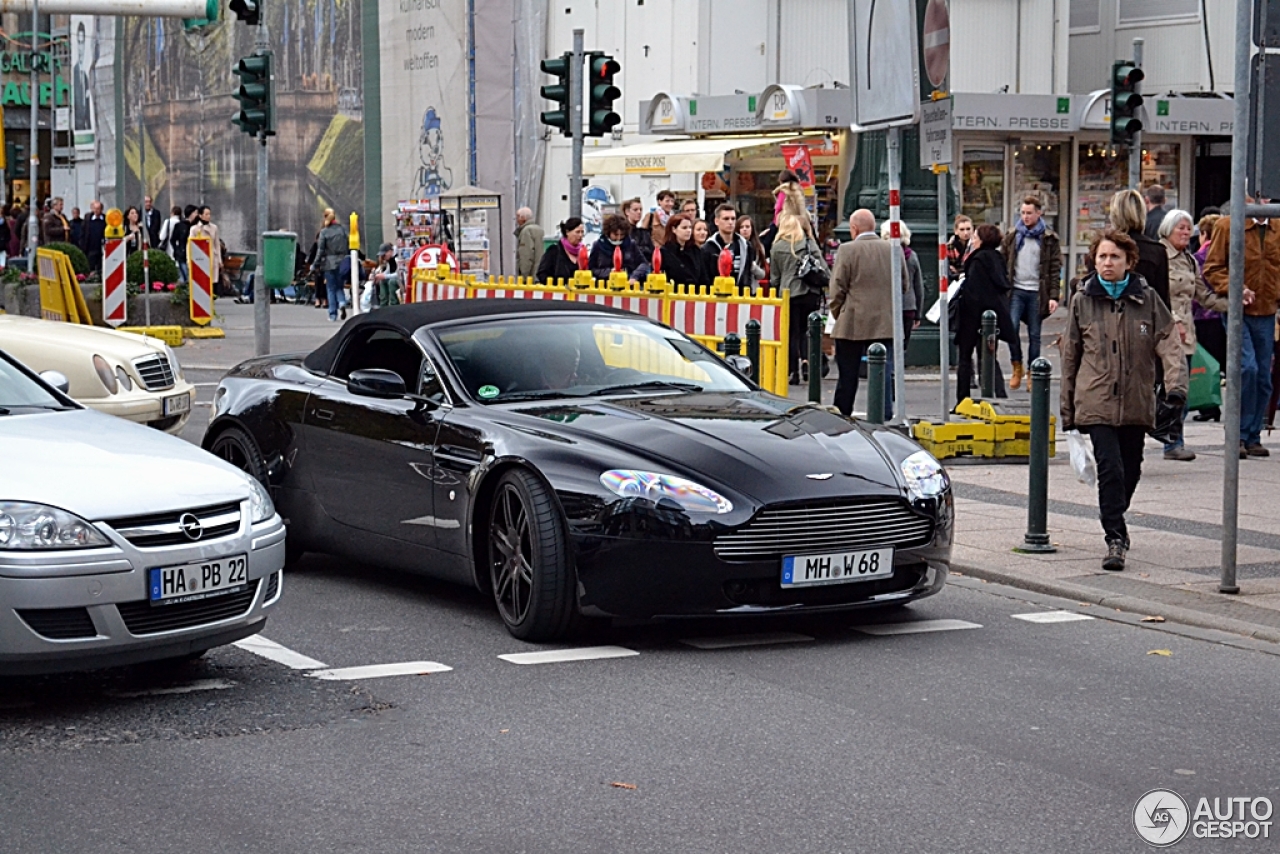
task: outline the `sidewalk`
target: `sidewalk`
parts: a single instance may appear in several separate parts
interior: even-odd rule
[[[1217,593],[1221,552],[1222,425],[1187,421],[1187,445],[1199,455],[1192,463],[1165,462],[1158,444],[1148,439],[1143,475],[1128,518],[1132,545],[1124,573],[1103,572],[1100,566],[1105,547],[1098,517],[1096,490],[1079,483],[1070,467],[1064,439],[1050,465],[1048,528],[1057,553],[1025,556],[1012,550],[1021,544],[1026,527],[1027,466],[1013,464],[949,463],[956,499],[956,537],[953,562],[954,573],[1048,594],[1280,643],[1280,437],[1263,439],[1276,456],[1241,461],[1237,596]],[[226,330],[226,339],[189,340],[178,353],[185,369],[225,370],[253,355],[253,306],[218,299],[216,324]],[[327,312],[306,305],[274,304],[272,311],[271,351],[275,353],[311,351],[340,328],[327,320]],[[933,413],[938,406],[937,372],[912,370],[907,375],[914,417]],[[824,402],[830,402],[835,376],[823,381]],[[799,402],[806,399],[807,387],[791,387],[790,396]],[[1046,356],[1056,363],[1057,349],[1046,347]],[[1026,391],[1014,392],[1015,399],[1025,399]]]

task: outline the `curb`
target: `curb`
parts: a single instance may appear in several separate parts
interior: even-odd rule
[[[1111,594],[1094,587],[1066,582],[1029,579],[1008,573],[970,565],[952,563],[950,569],[959,575],[1002,584],[1015,588],[1145,615],[1160,615],[1171,621],[1198,628],[1222,631],[1280,645],[1280,629],[1227,617],[1221,617],[1179,606],[1166,604],[1154,599],[1145,599],[1129,595]]]

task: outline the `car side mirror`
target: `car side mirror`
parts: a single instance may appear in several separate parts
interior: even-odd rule
[[[750,358],[742,355],[729,355],[725,360],[729,366],[744,377],[750,378],[752,364]]]
[[[40,378],[47,384],[64,394],[69,393],[69,379],[62,373],[55,370],[49,370],[39,373]]]
[[[348,379],[347,388],[353,394],[378,398],[403,398],[407,393],[406,385],[402,377],[394,371],[383,369],[367,369],[352,371]]]

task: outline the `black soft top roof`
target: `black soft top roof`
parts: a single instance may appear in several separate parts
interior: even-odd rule
[[[394,329],[409,337],[422,327],[449,321],[512,314],[549,314],[579,312],[591,312],[636,317],[634,313],[590,303],[543,299],[482,298],[441,300],[386,307],[358,315],[346,321],[337,334],[306,356],[304,364],[309,370],[325,373],[332,367],[342,343],[357,330],[367,326]]]

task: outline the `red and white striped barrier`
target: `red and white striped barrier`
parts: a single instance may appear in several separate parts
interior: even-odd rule
[[[651,297],[643,297],[607,294],[578,294],[577,301],[590,303],[633,312],[644,315],[655,321],[660,323],[664,322],[662,298],[657,296]]]
[[[190,317],[193,323],[205,326],[213,320],[213,287],[212,240],[207,237],[192,237],[188,240],[189,290]]]
[[[781,306],[696,300],[672,300],[670,326],[675,329],[688,335],[720,338],[730,333],[737,334],[745,340],[747,322],[753,318],[761,323],[761,332],[763,340],[782,340]]]
[[[111,238],[104,242],[103,295],[103,320],[115,328],[127,323],[127,313],[126,256],[126,248],[124,239]]]

